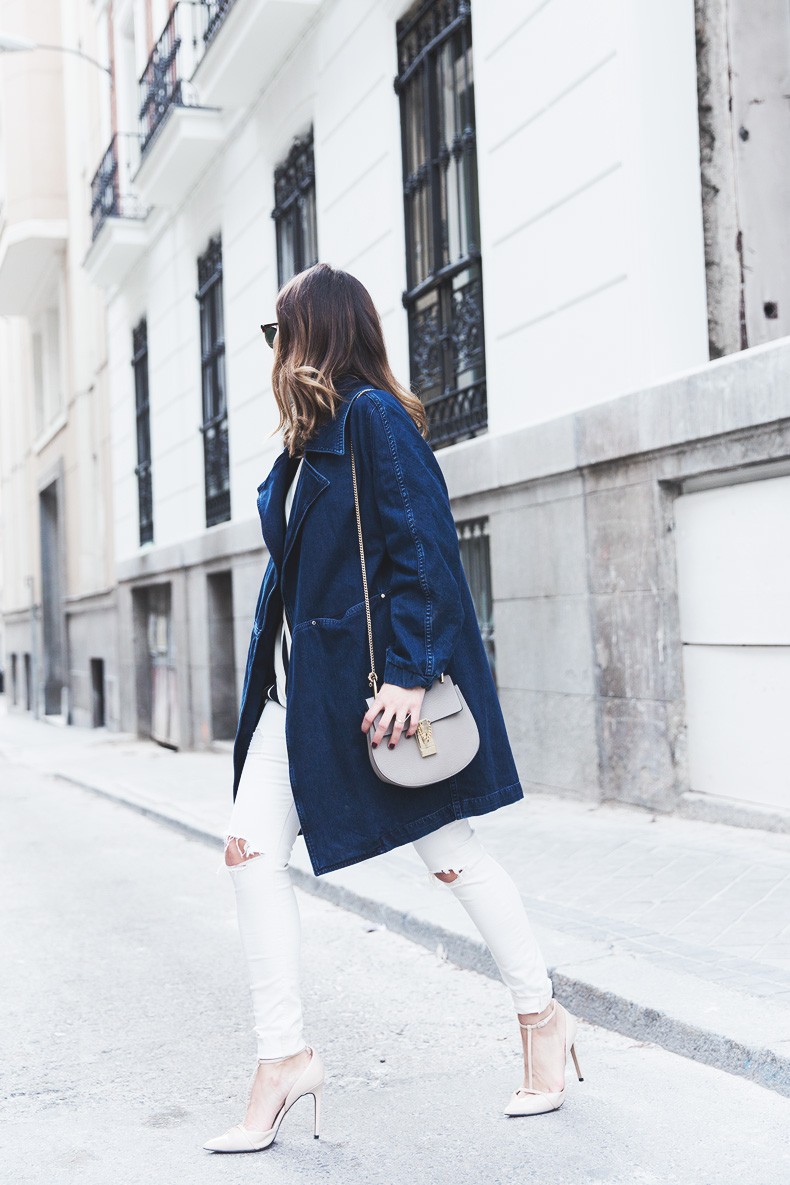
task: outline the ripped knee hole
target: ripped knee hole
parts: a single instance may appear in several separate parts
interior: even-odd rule
[[[246,862],[253,858],[262,855],[262,852],[251,848],[247,840],[243,838],[233,837],[229,837],[226,842],[225,851],[225,862],[228,867],[233,867]]]
[[[433,874],[444,883],[451,883],[457,879],[459,874],[464,870],[460,869],[457,871],[443,871]]]

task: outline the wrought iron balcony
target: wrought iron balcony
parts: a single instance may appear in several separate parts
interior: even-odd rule
[[[149,209],[132,180],[140,160],[140,137],[135,134],[116,134],[111,141],[91,182],[92,243],[82,263],[92,281],[102,287],[111,287],[121,282],[145,248],[147,238],[146,219]]]
[[[195,74],[189,76],[199,91],[202,103],[224,110],[241,108],[251,103],[273,77],[299,41],[320,7],[321,0],[205,0],[205,21],[202,33],[203,55],[195,65]],[[215,42],[222,49],[213,49]]]
[[[479,433],[487,427],[487,391],[485,373],[482,278],[479,255],[440,270],[403,298],[408,313],[412,376],[426,409],[432,447],[438,448]]]
[[[134,134],[116,134],[112,139],[91,182],[91,204],[92,238],[96,239],[106,220],[111,217],[139,219],[145,217],[146,211],[131,184],[131,178],[139,163],[140,151],[139,135]]]
[[[195,90],[189,81],[205,49],[204,39],[211,6],[202,0],[178,0],[171,11],[164,29],[153,50],[140,80],[140,113],[142,151],[144,152],[165,118],[173,107],[192,107],[199,106]]]
[[[204,34],[204,41],[208,44],[213,38],[222,24],[227,14],[235,2],[235,0],[206,0],[206,7],[208,11],[207,25]]]

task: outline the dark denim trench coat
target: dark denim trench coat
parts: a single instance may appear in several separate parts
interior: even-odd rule
[[[371,857],[418,838],[455,819],[486,813],[524,797],[462,564],[446,484],[435,454],[395,396],[348,378],[337,385],[344,402],[310,439],[286,528],[284,508],[287,481],[298,463],[284,448],[259,490],[258,507],[269,558],[258,600],[248,653],[234,753],[234,801],[249,744],[274,679],[274,642],[284,600],[291,634],[285,731],[294,799],[314,873],[319,875]],[[461,689],[478,725],[481,746],[472,762],[457,775],[422,788],[408,789],[382,782],[373,772],[361,723],[367,709],[369,656],[348,440],[354,443],[378,681],[405,687],[428,686],[443,672],[448,672]]]

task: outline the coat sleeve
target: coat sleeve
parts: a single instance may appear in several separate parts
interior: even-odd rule
[[[386,549],[392,564],[391,617],[394,638],[387,651],[382,681],[402,687],[429,687],[450,660],[465,617],[460,588],[462,577],[458,539],[444,476],[433,452],[404,408],[395,407],[372,391],[365,396],[369,460],[375,484],[376,503],[383,531]]]

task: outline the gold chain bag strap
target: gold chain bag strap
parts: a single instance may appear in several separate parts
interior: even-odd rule
[[[412,738],[406,736],[407,724],[394,748],[389,750],[388,739],[392,733],[394,716],[380,743],[374,751],[371,740],[382,713],[378,715],[366,734],[369,758],[376,775],[385,782],[408,787],[416,787],[432,784],[453,776],[471,762],[479,747],[479,733],[473,716],[459,688],[445,671],[424,693],[418,727]],[[365,560],[356,468],[353,446],[350,441],[353,486],[370,659],[368,680],[375,694],[365,699],[369,709],[378,693],[378,680],[376,675],[372,626]]]

